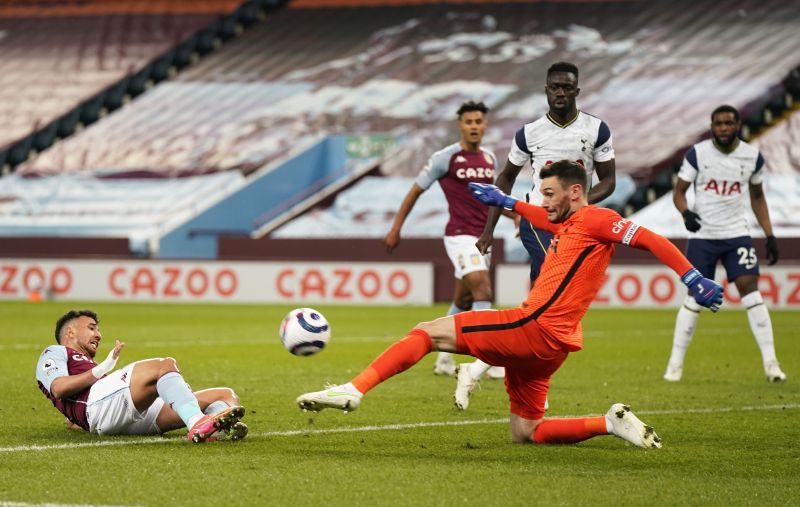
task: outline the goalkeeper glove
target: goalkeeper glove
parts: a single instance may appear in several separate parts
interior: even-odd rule
[[[692,232],[696,232],[701,229],[701,224],[699,223],[701,219],[699,215],[691,210],[687,209],[682,214],[685,226],[688,231]]]
[[[768,265],[774,265],[778,261],[779,255],[776,237],[772,235],[771,236],[767,236],[766,241],[767,260]]]
[[[713,280],[704,277],[696,268],[692,268],[681,277],[681,281],[687,286],[691,294],[699,305],[708,308],[713,312],[718,311],[723,301],[724,288]]]
[[[507,195],[496,186],[491,184],[485,184],[472,182],[468,184],[468,186],[474,197],[484,204],[492,206],[502,207],[512,211],[517,201],[517,199]]]

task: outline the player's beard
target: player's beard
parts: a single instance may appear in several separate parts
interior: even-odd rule
[[[712,135],[715,143],[719,146],[725,148],[729,148],[734,145],[734,144],[738,138],[739,132],[735,130],[731,135],[727,142],[723,142],[718,136]]]

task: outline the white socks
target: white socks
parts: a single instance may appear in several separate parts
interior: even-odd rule
[[[750,327],[761,353],[764,364],[777,360],[775,350],[773,333],[770,316],[759,291],[754,291],[742,297],[741,302],[746,309]],[[674,368],[682,367],[686,351],[692,340],[701,308],[691,296],[687,297],[677,315],[669,366]]]
[[[773,333],[770,316],[759,291],[755,291],[746,295],[741,298],[742,305],[747,309],[748,320],[755,339],[760,349],[764,365],[777,360],[775,351]]]
[[[692,340],[701,309],[700,305],[696,302],[692,296],[687,296],[677,315],[674,333],[672,350],[669,361],[669,366],[673,368],[682,368],[686,352]]]

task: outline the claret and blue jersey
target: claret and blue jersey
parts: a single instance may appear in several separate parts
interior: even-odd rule
[[[496,168],[496,156],[490,151],[483,148],[475,152],[464,150],[460,143],[454,143],[434,153],[414,182],[425,191],[438,180],[448,202],[449,218],[445,231],[446,236],[468,235],[481,236],[488,214],[487,208],[472,197],[467,185],[472,182],[483,183],[494,183]]]

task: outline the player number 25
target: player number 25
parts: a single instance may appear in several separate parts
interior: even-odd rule
[[[757,263],[757,258],[755,248],[738,247],[737,254],[740,256],[738,264],[743,265],[748,269],[751,269],[755,267]]]

